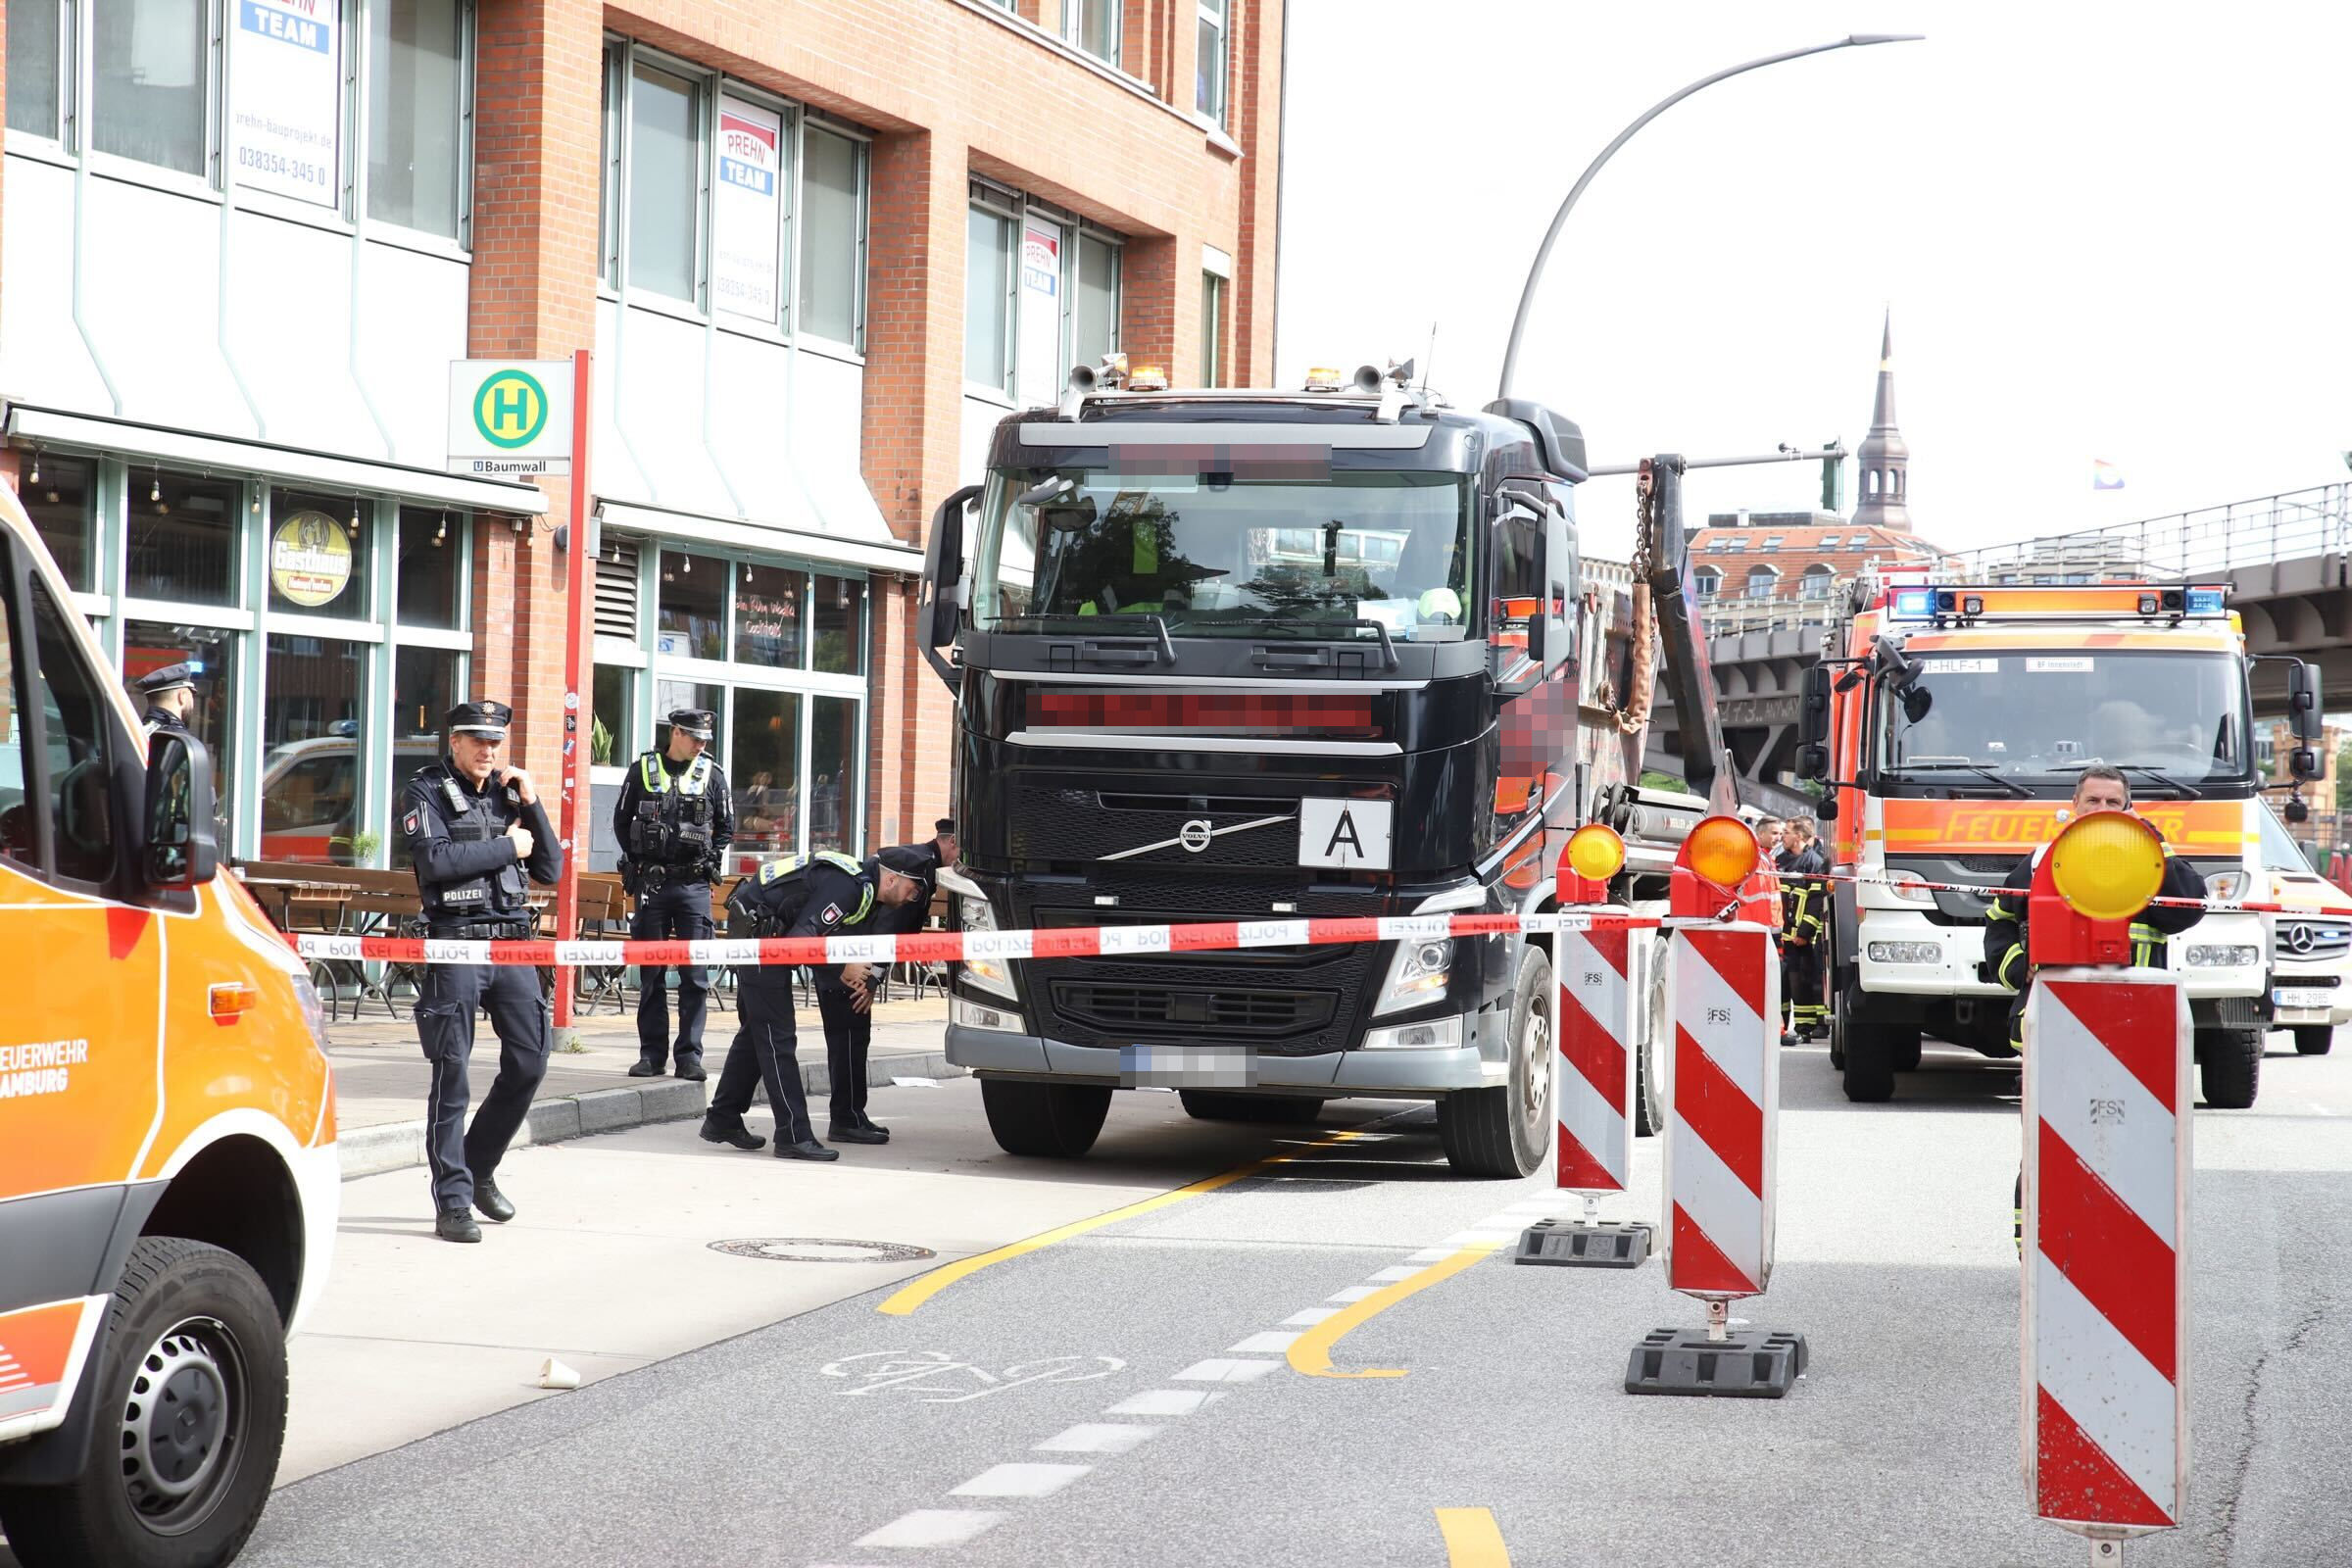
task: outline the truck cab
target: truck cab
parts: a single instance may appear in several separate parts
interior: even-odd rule
[[[205,1568],[233,1559],[265,1507],[282,1445],[287,1399],[285,1342],[320,1292],[332,1253],[339,1195],[333,1090],[319,1000],[288,945],[217,859],[210,758],[192,735],[164,729],[149,741],[14,494],[0,488],[0,939],[21,976],[0,1007],[0,1527],[22,1568],[95,1562],[131,1568]]]
[[[964,930],[1026,930],[1537,909],[1549,900],[1553,859],[1579,813],[1579,580],[1572,488],[1585,477],[1582,433],[1550,410],[1517,400],[1457,412],[1372,368],[1302,393],[1095,390],[1084,375],[1061,406],[1007,416],[993,433],[986,483],[952,496],[933,521],[929,572],[931,659],[956,700],[955,793],[965,854],[955,907]],[[1516,936],[963,963],[955,978],[947,1054],[980,1076],[992,1130],[1007,1151],[1071,1157],[1092,1147],[1116,1087],[1172,1082],[1196,1116],[1310,1121],[1324,1099],[1360,1093],[1434,1099],[1451,1162],[1475,1174],[1525,1175],[1549,1149],[1552,981],[1543,949]]]

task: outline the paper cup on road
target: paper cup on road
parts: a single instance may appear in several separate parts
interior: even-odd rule
[[[550,1357],[544,1360],[538,1374],[537,1387],[549,1390],[572,1390],[580,1387],[582,1380],[581,1373],[556,1358]]]

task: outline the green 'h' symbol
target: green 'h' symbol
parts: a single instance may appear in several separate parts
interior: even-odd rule
[[[538,379],[523,370],[509,368],[487,378],[478,389],[472,412],[477,430],[485,440],[505,450],[529,445],[545,428],[548,413],[547,397]]]

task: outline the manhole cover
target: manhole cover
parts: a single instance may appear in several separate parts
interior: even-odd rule
[[[711,1243],[710,1249],[730,1255],[771,1261],[892,1263],[927,1259],[936,1255],[932,1250],[909,1245],[852,1240],[788,1238],[731,1240]]]

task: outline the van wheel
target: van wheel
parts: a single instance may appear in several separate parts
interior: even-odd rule
[[[2296,1052],[2302,1055],[2326,1055],[2331,1051],[2333,1028],[2328,1025],[2295,1026],[2292,1031]]]
[[[1548,1147],[1555,1142],[1551,1098],[1555,990],[1550,963],[1532,944],[1523,951],[1514,987],[1509,1028],[1510,1054],[1507,1082],[1501,1087],[1455,1091],[1437,1102],[1437,1118],[1442,1147],[1454,1170],[1472,1177],[1513,1179],[1527,1176],[1539,1167]]]
[[[1181,1090],[1178,1095],[1187,1114],[1195,1119],[1296,1126],[1311,1124],[1320,1116],[1323,1102],[1315,1098]]]
[[[1105,1087],[983,1079],[981,1089],[984,1110],[990,1129],[1001,1149],[1015,1155],[1050,1158],[1075,1158],[1086,1154],[1096,1142],[1109,1107],[1112,1089]]]
[[[2260,1030],[2222,1029],[2197,1032],[2195,1039],[2195,1054],[2205,1105],[2215,1109],[2243,1109],[2252,1107],[2258,1095],[2260,1070],[2264,1048],[2264,1033]]]
[[[112,1568],[216,1568],[234,1559],[264,1511],[282,1450],[288,1395],[283,1324],[265,1285],[244,1261],[220,1248],[177,1238],[147,1237],[130,1250],[108,1316],[92,1388],[100,1403],[76,1478],[64,1486],[0,1488],[0,1524],[24,1568],[102,1562]]]

